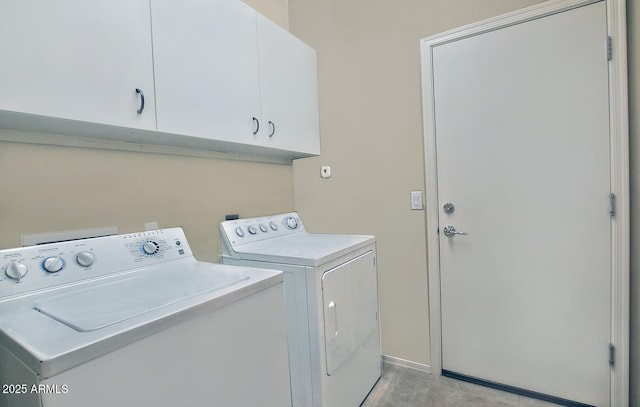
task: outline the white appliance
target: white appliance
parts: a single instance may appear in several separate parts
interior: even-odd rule
[[[381,376],[381,356],[378,314],[377,275],[375,238],[371,236],[324,234],[313,234],[306,231],[296,212],[266,217],[226,221],[220,224],[221,244],[221,263],[283,270],[289,344],[290,369],[293,405],[297,407],[358,407]]]
[[[282,272],[198,262],[194,257],[181,227],[1,250],[0,257],[0,406],[42,407],[119,406],[291,406],[288,366]]]

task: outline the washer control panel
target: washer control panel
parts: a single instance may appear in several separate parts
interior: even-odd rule
[[[296,212],[288,213],[257,218],[237,219],[238,220],[225,221],[220,224],[220,233],[233,245],[249,243],[289,234],[301,232],[305,230],[299,216]]]
[[[127,271],[138,267],[165,262],[193,255],[182,228],[170,228],[134,233],[68,241],[10,249],[0,250],[0,301],[4,298],[33,291]]]

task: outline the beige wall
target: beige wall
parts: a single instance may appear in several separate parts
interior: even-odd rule
[[[292,166],[170,155],[0,142],[0,248],[15,247],[21,245],[20,234],[26,234],[105,226],[118,226],[120,233],[144,230],[144,222],[158,221],[160,227],[183,226],[197,259],[217,262],[219,247],[218,225],[229,212],[248,217],[293,210],[293,183]],[[288,26],[287,0],[252,0],[250,5],[282,26]],[[0,128],[0,134],[8,132]]]
[[[0,248],[19,247],[21,234],[117,225],[121,233],[144,230],[144,222],[158,221],[160,227],[182,226],[198,260],[217,261],[219,247],[218,226],[227,213],[238,213],[245,217],[291,210],[293,206],[292,179],[291,166],[263,164],[169,155],[22,144],[1,142],[0,147],[0,224]]]
[[[541,2],[537,0],[505,0],[475,1],[417,0],[401,2],[350,0],[289,0],[289,22],[291,31],[318,50],[322,156],[294,162],[295,206],[311,230],[375,234],[378,238],[380,295],[383,354],[430,365],[428,329],[428,308],[424,213],[409,210],[409,190],[424,190],[419,39],[465,24]],[[638,53],[640,46],[640,4],[634,0],[628,0],[631,112],[632,218],[632,309],[632,405],[640,406],[640,371],[640,252],[637,241],[640,234],[640,217],[636,215],[640,202],[640,143],[635,139],[640,133],[640,108],[638,98],[640,91]],[[331,165],[333,176],[326,181],[319,178],[320,165]]]

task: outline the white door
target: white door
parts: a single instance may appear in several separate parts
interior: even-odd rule
[[[149,5],[147,0],[120,0],[89,2],[69,0],[50,1],[44,0],[2,0],[0,4],[0,51],[2,58],[0,65],[0,110],[141,129],[155,130],[155,117]],[[135,89],[141,89],[145,97],[144,111],[138,114],[142,99]]]
[[[257,24],[259,47],[260,79],[260,91],[262,103],[261,143],[272,148],[314,154],[320,154],[316,54],[314,50],[271,21],[258,14]]]
[[[158,122],[158,131],[247,144],[259,143],[257,131],[260,112],[256,11],[237,0],[221,0],[207,1],[193,0],[176,2],[172,0],[151,0],[153,31],[153,43]]]
[[[610,221],[609,206],[610,180],[607,38],[605,2],[598,3],[466,37],[434,47],[432,55],[439,223],[443,373],[465,379],[480,380],[539,394],[599,406],[609,405],[610,283]],[[446,225],[468,234],[445,236]],[[447,203],[453,204],[453,211],[443,209]]]

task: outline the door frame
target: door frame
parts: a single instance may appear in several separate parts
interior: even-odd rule
[[[612,244],[611,253],[611,342],[615,347],[615,365],[610,372],[611,406],[624,406],[629,404],[629,381],[630,259],[629,148],[626,24],[626,0],[551,0],[539,4],[442,33],[421,40],[424,143],[426,193],[426,225],[428,264],[428,277],[431,372],[437,375],[442,375],[442,341],[440,261],[438,228],[439,206],[437,183],[437,166],[433,73],[433,48],[442,44],[485,32],[491,31],[598,2],[604,1],[607,9],[607,30],[611,40],[612,57],[609,63],[609,86],[611,177],[611,191],[615,196],[615,214],[612,218],[611,225]],[[603,43],[603,56],[606,49]]]

